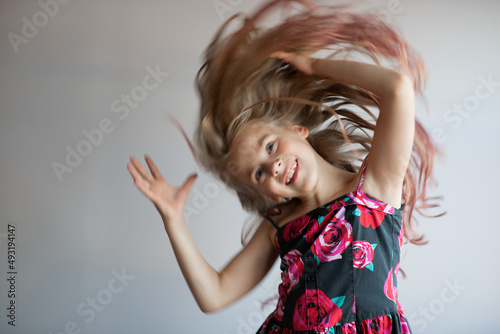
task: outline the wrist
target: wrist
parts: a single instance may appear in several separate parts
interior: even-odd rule
[[[343,69],[339,68],[340,62],[337,60],[328,59],[320,58],[310,58],[311,60],[310,67],[313,75],[326,78],[333,79],[341,83],[343,82],[342,77],[342,73]]]
[[[311,75],[316,75],[316,76],[320,75],[318,74],[319,72],[317,68],[318,67],[318,63],[321,59],[320,58],[316,58],[310,57],[310,61]]]
[[[163,214],[160,214],[163,222],[166,229],[169,228],[176,226],[181,226],[185,221],[183,214],[180,215],[175,217],[167,216]]]

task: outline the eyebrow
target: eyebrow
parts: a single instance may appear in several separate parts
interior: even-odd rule
[[[263,146],[266,141],[267,138],[271,136],[271,134],[267,133],[269,134],[264,134],[260,139],[258,142],[258,146],[259,148]]]

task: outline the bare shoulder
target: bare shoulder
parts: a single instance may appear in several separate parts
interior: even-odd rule
[[[251,232],[250,231],[251,237],[245,247],[247,247],[251,245],[255,245],[262,250],[267,249],[272,250],[276,250],[277,247],[275,241],[276,228],[273,225],[270,220],[275,221],[270,215],[266,217],[262,217],[259,222],[255,223],[259,225]]]

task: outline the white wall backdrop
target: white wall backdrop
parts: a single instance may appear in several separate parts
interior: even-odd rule
[[[75,333],[201,333],[235,334],[255,332],[270,309],[260,310],[261,302],[276,291],[278,271],[247,297],[213,316],[200,313],[180,273],[158,214],[134,186],[126,168],[129,156],[147,153],[154,158],[168,180],[179,185],[191,171],[201,172],[189,200],[189,226],[201,251],[215,268],[221,268],[240,247],[240,231],[245,215],[236,199],[214,180],[199,170],[179,132],[165,118],[167,111],[175,115],[189,133],[193,132],[197,114],[198,100],[193,82],[201,61],[201,54],[219,25],[234,12],[251,10],[261,1],[241,0],[142,0],[75,1],[63,0],[0,0],[0,314],[0,333],[44,334]],[[377,0],[368,2],[388,21],[396,23],[426,60],[430,74],[427,95],[431,109],[429,115],[419,106],[419,116],[439,143],[446,157],[437,162],[436,171],[439,186],[435,193],[444,196],[443,208],[449,212],[442,219],[421,219],[421,228],[431,242],[424,247],[409,247],[402,265],[409,278],[399,280],[400,299],[415,333],[497,333],[497,306],[500,296],[498,255],[499,222],[496,200],[499,185],[500,121],[500,1]]]

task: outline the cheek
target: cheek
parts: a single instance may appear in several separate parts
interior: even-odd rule
[[[272,196],[277,196],[286,197],[286,189],[283,188],[273,180],[265,180],[258,189],[258,191],[264,194],[262,195],[267,197]]]
[[[295,153],[297,146],[293,141],[280,141],[278,147],[278,152],[283,153]]]
[[[309,162],[310,159],[314,159],[313,149],[308,144],[306,140],[296,139],[297,140],[288,141],[283,143],[279,146],[278,150],[280,154],[288,156],[292,156],[304,161]]]
[[[313,164],[309,161],[301,161],[302,163],[299,168],[299,176],[298,180],[304,189],[311,189],[315,187],[318,182],[318,172],[314,164]]]
[[[260,190],[265,192],[268,194],[274,194],[274,190],[276,189],[276,184],[274,181],[274,180],[268,178],[261,186],[261,188]]]

